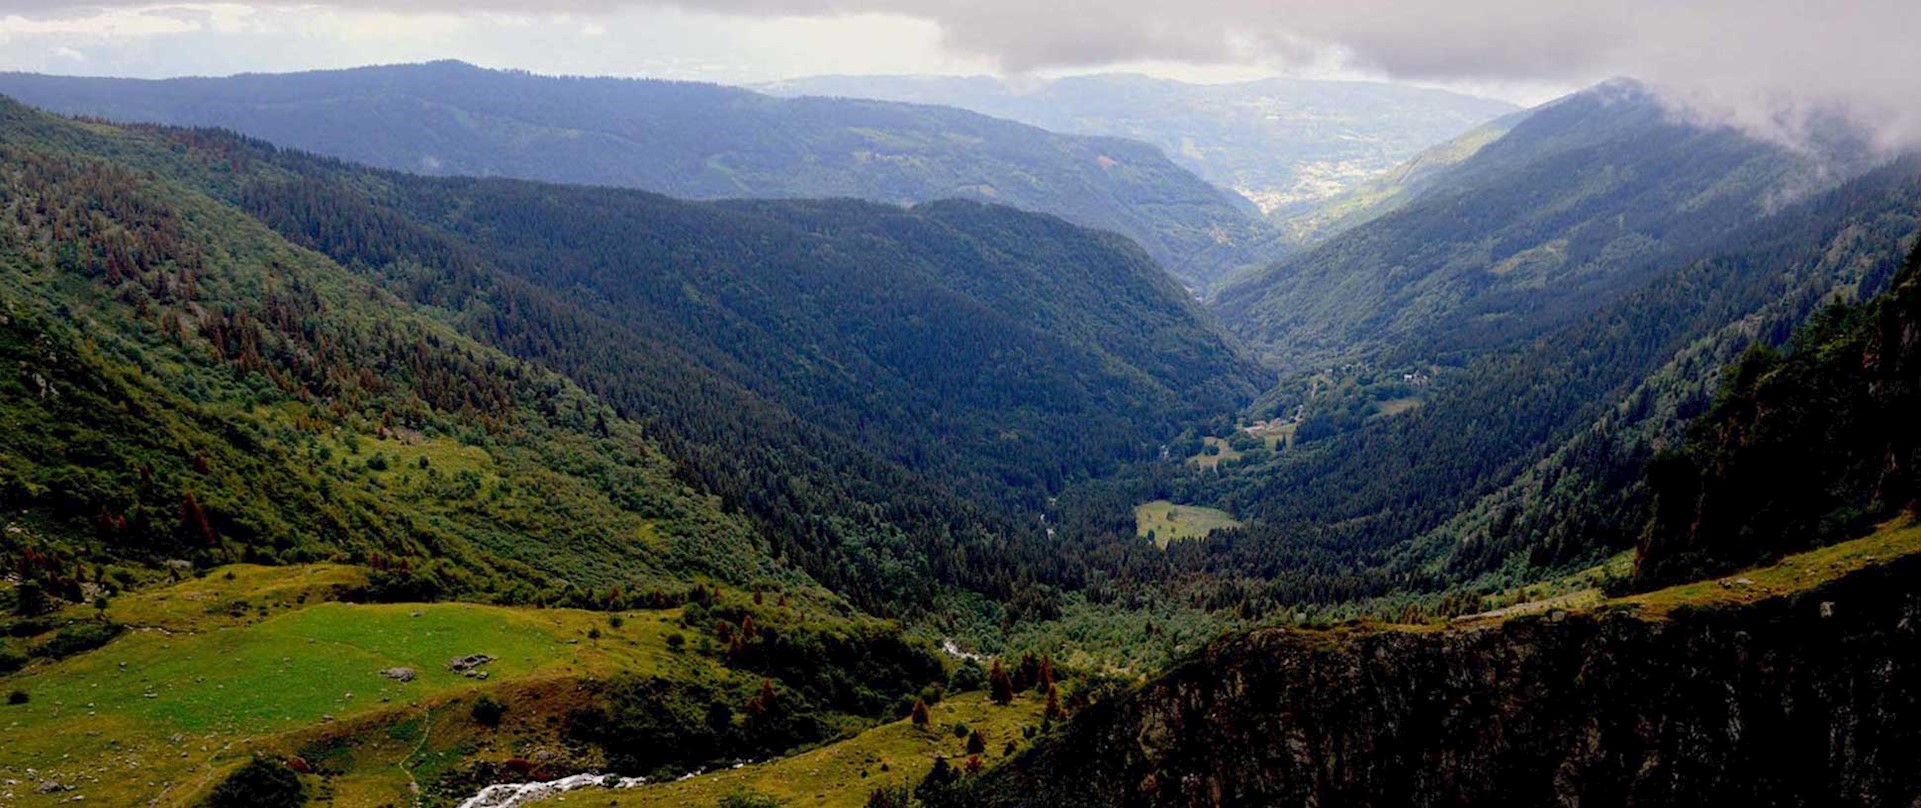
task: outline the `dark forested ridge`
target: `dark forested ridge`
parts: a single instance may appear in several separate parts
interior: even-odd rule
[[[951,108],[837,99],[780,99],[734,88],[679,82],[547,77],[440,62],[339,71],[148,81],[0,74],[0,93],[65,114],[95,115],[120,120],[227,128],[287,146],[389,168],[438,175],[504,176],[558,182],[635,187],[687,198],[774,197],[853,197],[901,204],[961,196],[1054,213],[1078,223],[1126,234],[1186,283],[1204,287],[1233,269],[1272,258],[1275,236],[1246,201],[1213,187],[1142,142],[1058,134]]]
[[[1915,558],[1810,591],[1739,608],[1688,611],[1657,622],[1621,614],[1523,618],[1480,630],[1313,632],[1265,630],[1221,641],[1137,691],[1085,711],[1036,748],[976,779],[936,806],[1242,806],[1328,804],[1367,806],[1522,805],[1907,805],[1921,787],[1910,761],[1920,714]]]
[[[1832,165],[1750,138],[1731,128],[1703,128],[1679,121],[1651,93],[1632,83],[1613,81],[1535,110],[1501,137],[1431,181],[1413,204],[1231,283],[1217,294],[1216,308],[1228,325],[1281,367],[1307,370],[1343,360],[1454,361],[1537,337],[1589,314],[1771,211],[1781,200],[1834,181]]]
[[[1778,350],[1765,342],[1756,344],[1727,370],[1711,408],[1690,425],[1683,447],[1656,457],[1647,472],[1654,512],[1639,547],[1637,581],[1646,586],[1694,579],[1856,535],[1887,516],[1910,509],[1917,494],[1915,468],[1921,444],[1914,417],[1921,409],[1921,249],[1916,250],[1890,291],[1862,304],[1829,306]]]

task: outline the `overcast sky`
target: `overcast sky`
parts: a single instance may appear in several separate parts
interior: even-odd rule
[[[215,3],[126,0],[0,0],[0,69],[147,77],[321,68],[448,58],[549,73],[672,77],[740,83],[827,73],[1052,74],[1122,69],[1200,81],[1234,80],[1269,75],[1388,79],[1451,87],[1529,104],[1617,74],[1648,80],[1701,117],[1789,141],[1810,114],[1842,114],[1871,128],[1889,146],[1921,142],[1921,0],[1249,0],[710,0],[701,3],[642,0],[309,0]]]

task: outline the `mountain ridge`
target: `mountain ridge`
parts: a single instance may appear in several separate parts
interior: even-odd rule
[[[135,81],[0,73],[0,92],[60,112],[143,122],[223,127],[286,145],[387,168],[439,175],[499,175],[546,181],[634,187],[688,198],[848,196],[899,203],[962,196],[1055,213],[1079,223],[1125,233],[1187,283],[1198,286],[1275,253],[1274,234],[1229,194],[1207,184],[1144,143],[1063,135],[950,108],[865,101],[786,100],[721,85],[634,79],[559,77],[486,70],[459,61],[330,71]]]

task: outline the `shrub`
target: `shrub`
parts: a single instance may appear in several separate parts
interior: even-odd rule
[[[917,699],[914,703],[910,711],[911,721],[914,726],[924,728],[928,725],[930,718],[927,705],[924,700]]]
[[[7,697],[7,704],[12,705],[27,704],[30,700],[30,695],[24,690],[17,689],[10,691]]]
[[[722,797],[717,803],[717,808],[779,808],[780,802],[773,797],[749,791],[738,791]]]
[[[910,791],[904,786],[890,788],[877,788],[871,792],[864,808],[910,808],[913,804]]]
[[[202,808],[297,808],[306,804],[305,788],[294,771],[278,760],[257,756],[228,776],[201,804]]]
[[[484,726],[491,727],[498,727],[502,720],[507,709],[505,704],[489,695],[480,695],[473,704],[470,711],[474,721]]]
[[[61,659],[103,646],[121,633],[125,627],[116,624],[98,623],[80,623],[62,629],[53,637],[37,646],[30,652],[33,656],[55,659]]]

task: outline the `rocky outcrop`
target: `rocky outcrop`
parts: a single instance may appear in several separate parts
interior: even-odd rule
[[[987,774],[973,787],[971,804],[996,806],[1331,806],[1914,805],[1921,792],[1921,565],[1912,559],[1798,595],[1731,610],[1679,610],[1667,620],[1647,621],[1624,613],[1523,618],[1480,630],[1314,632],[1269,629],[1226,640],[1133,694],[1090,708],[1030,752]]]

